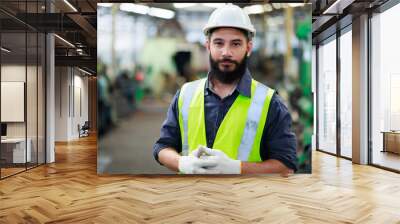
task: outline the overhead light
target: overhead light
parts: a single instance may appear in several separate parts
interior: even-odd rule
[[[326,14],[329,13],[334,9],[335,9],[340,1],[341,0],[337,0],[325,10],[324,11],[322,14]]]
[[[201,4],[207,7],[214,8],[218,8],[223,6],[227,4],[225,3],[203,3]]]
[[[149,12],[150,8],[148,6],[136,4],[128,3],[122,3],[120,6],[120,10],[124,11],[137,13],[142,14],[147,14]]]
[[[6,48],[2,47],[1,46],[1,51],[3,51],[7,53],[10,53],[12,51]]]
[[[104,7],[112,7],[113,3],[97,3],[97,6]]]
[[[68,45],[74,48],[75,48],[75,45],[74,45],[65,39],[60,36],[56,34],[53,35]]]
[[[79,70],[84,73],[90,76],[93,75],[87,71],[82,69],[78,67],[78,71]]]
[[[173,3],[174,8],[180,9],[183,8],[192,7],[198,4],[196,3]]]
[[[280,3],[272,3],[272,6],[276,9],[280,9],[282,7]]]
[[[79,55],[82,55],[83,54],[83,50],[79,48],[77,48],[76,51]]]
[[[267,12],[271,12],[273,9],[271,5],[270,4],[266,4],[264,7],[264,10]]]
[[[152,7],[151,9],[150,7],[149,15],[156,17],[167,19],[170,19],[174,17],[175,16],[175,12],[171,10],[164,9]]]
[[[339,14],[343,13],[343,9],[344,9],[353,3],[356,0],[337,0],[325,10],[324,11],[322,14]]]
[[[70,8],[76,12],[78,12],[78,10],[69,2],[67,1],[69,0],[64,0],[64,1]]]
[[[174,17],[175,16],[175,12],[174,11],[160,8],[150,7],[143,5],[136,4],[130,3],[122,3],[120,6],[120,10],[128,12],[131,12],[145,15],[148,14],[151,16],[167,19],[170,19]]]
[[[264,9],[262,5],[250,5],[252,6],[248,6],[244,8],[244,11],[248,14],[259,14],[264,12]]]
[[[284,8],[288,8],[290,6],[286,3],[281,3],[281,7]]]
[[[304,3],[289,3],[287,4],[291,7],[303,7],[304,5]]]

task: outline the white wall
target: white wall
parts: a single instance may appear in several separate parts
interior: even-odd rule
[[[2,65],[1,68],[1,80],[4,81],[20,81],[25,82],[26,67],[21,65]],[[7,123],[7,137],[25,137],[25,126],[26,126],[24,122],[10,122],[12,123]],[[1,110],[5,110],[7,108],[1,108]]]
[[[44,157],[45,143],[44,136],[45,132],[44,127],[45,123],[44,116],[44,106],[45,93],[43,80],[44,76],[41,66],[33,66],[29,65],[27,66],[19,64],[4,64],[1,66],[2,84],[5,82],[24,82],[26,86],[26,107],[24,99],[22,103],[22,107],[16,108],[12,108],[9,106],[5,106],[2,101],[2,112],[11,113],[18,113],[11,110],[19,110],[23,118],[26,111],[26,121],[24,117],[21,122],[6,122],[7,126],[7,138],[24,138],[26,135],[29,140],[32,158],[31,162],[36,162],[37,157],[39,159],[38,163],[44,163],[45,155]],[[4,88],[2,91],[2,98],[8,98]],[[18,92],[24,94],[24,88]]]
[[[82,73],[80,73],[79,70],[74,70],[75,75],[74,76],[74,80],[73,84],[74,88],[74,93],[73,91],[74,96],[70,96],[74,99],[74,102],[70,104],[75,106],[71,109],[72,113],[71,126],[72,128],[70,133],[69,133],[72,137],[73,138],[78,138],[78,130],[77,128],[78,124],[83,125],[85,121],[88,121],[88,79],[86,76],[84,77],[81,76]],[[75,72],[79,72],[78,76]]]
[[[75,68],[67,67],[56,67],[56,91],[55,98],[56,131],[55,141],[69,141],[78,138],[78,124],[83,125],[88,119],[88,78],[83,76],[84,74]],[[80,105],[82,108],[80,114]]]
[[[21,81],[25,82],[25,76],[26,72],[25,69],[26,69],[25,65],[2,65],[1,68],[2,81]],[[29,65],[28,68],[29,70]]]
[[[28,72],[28,75],[34,71],[36,74],[36,67],[31,66],[25,67],[25,65],[2,65],[1,68],[1,81],[10,81],[26,82],[25,78],[26,74],[26,68]],[[25,130],[26,122],[7,122],[7,136],[10,137],[25,137]],[[33,93],[28,91],[27,96],[30,97],[36,97],[36,89]],[[34,119],[30,116],[33,114],[28,114],[28,121],[30,122]],[[27,99],[29,103],[33,100]],[[7,110],[7,108],[2,108],[2,110]],[[29,125],[28,128],[33,126]]]
[[[68,109],[69,106],[68,103],[69,98],[68,93],[68,87],[70,82],[69,80],[70,78],[68,74],[68,67],[56,67],[55,70],[55,141],[68,141],[68,116],[69,118]]]

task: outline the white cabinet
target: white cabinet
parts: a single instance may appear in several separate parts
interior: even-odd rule
[[[33,160],[31,159],[32,155],[31,152],[32,142],[30,138],[27,139],[27,149],[25,152],[25,139],[23,138],[6,138],[8,139],[3,139],[1,140],[1,144],[6,144],[9,146],[7,147],[12,147],[12,162],[15,163],[21,163],[30,162]],[[24,160],[27,159],[27,161]]]

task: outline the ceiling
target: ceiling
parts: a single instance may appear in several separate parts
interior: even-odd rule
[[[312,28],[313,44],[316,44],[334,34],[339,29],[341,29],[351,24],[353,18],[365,13],[372,12],[387,2],[389,0],[311,0],[312,6]]]
[[[17,33],[28,28],[42,32],[54,32],[75,46],[73,47],[59,38],[56,38],[56,56],[59,56],[57,61],[59,65],[70,65],[74,63],[78,66],[83,64],[94,73],[96,69],[97,45],[97,36],[96,32],[97,22],[97,3],[107,3],[105,2],[122,3],[127,2],[127,0],[68,0],[69,5],[63,0],[47,0],[47,9],[45,0],[0,0],[0,18],[2,31]],[[302,3],[307,2],[312,2],[313,42],[318,41],[330,35],[336,30],[331,27],[337,26],[338,21],[350,21],[348,22],[342,22],[341,27],[351,22],[351,18],[369,10],[373,10],[388,1],[386,0],[313,0],[307,1],[293,0],[289,0],[284,2]],[[148,4],[149,6],[176,10],[173,4],[166,0],[146,0],[144,1],[133,1]],[[238,0],[237,4],[244,6],[257,3],[261,4],[266,2],[263,0],[251,0],[243,1]],[[196,6],[190,10],[206,10]],[[282,2],[278,0],[271,0],[267,3],[271,3]],[[19,37],[10,39],[19,40]],[[48,13],[52,7],[52,13]],[[335,2],[338,2],[334,8]],[[187,2],[183,0],[179,2]]]
[[[55,42],[56,66],[61,65],[78,66],[94,74],[96,73],[97,43],[96,29],[97,25],[96,11],[97,1],[89,0],[71,0],[67,1],[69,4],[62,0],[47,0],[47,6],[45,0],[0,0],[0,21],[2,33],[2,45],[13,50],[7,55],[8,60],[18,61],[26,54],[28,59],[34,57],[37,50],[36,45],[28,44],[25,50],[25,31],[37,33],[50,32],[57,34]],[[33,38],[28,34],[28,41]]]
[[[55,39],[56,65],[63,66],[63,65],[78,66],[91,72],[96,74],[97,48],[97,3],[107,3],[141,2],[149,5],[149,6],[176,10],[173,4],[166,0],[152,0],[138,1],[116,0],[108,1],[104,0],[16,0],[0,0],[0,17],[1,29],[3,33],[8,33],[5,38],[10,38],[6,41],[10,43],[8,48],[14,48],[16,56],[19,50],[21,55],[25,54],[24,49],[25,43],[24,34],[25,30],[41,32],[53,32],[59,35]],[[265,4],[264,0],[241,0],[235,1],[239,6],[244,6],[252,4]],[[309,2],[308,0],[303,1],[299,0],[288,0],[284,2],[300,3]],[[28,45],[28,54],[35,51],[30,48],[34,45]],[[274,3],[281,2],[280,0],[271,0],[267,3]],[[206,10],[197,7],[190,10]],[[186,2],[183,0],[176,2]]]

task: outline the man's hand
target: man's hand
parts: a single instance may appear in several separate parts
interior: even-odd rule
[[[199,158],[203,160],[213,161],[217,162],[218,165],[205,170],[199,170],[204,174],[264,174],[279,173],[283,177],[287,177],[293,174],[293,170],[288,168],[281,162],[277,160],[271,159],[261,162],[243,162],[236,160],[231,159],[223,152],[221,150],[211,149],[204,146],[199,146],[196,150],[192,152],[192,155]]]
[[[203,158],[203,156],[208,156],[210,155],[206,152],[208,152],[212,149],[206,147],[206,146],[199,145],[198,148],[191,153],[194,157],[201,158]]]
[[[205,174],[207,168],[213,167],[217,165],[217,161],[205,160],[197,158],[199,157],[191,156],[181,156],[179,159],[179,172],[183,173],[184,174]]]
[[[199,159],[203,161],[207,161],[212,163],[216,165],[215,166],[211,166],[206,168],[207,169],[197,170],[202,174],[241,174],[241,161],[239,160],[234,160],[228,157],[225,153],[220,150],[216,149],[212,149],[202,146],[199,147],[199,148],[194,151],[193,151],[192,155],[199,158]]]

